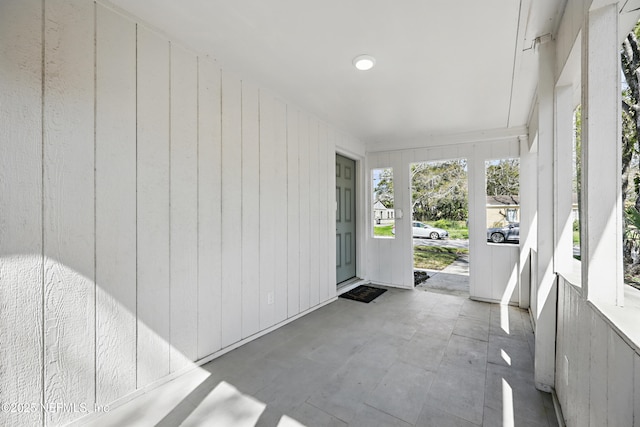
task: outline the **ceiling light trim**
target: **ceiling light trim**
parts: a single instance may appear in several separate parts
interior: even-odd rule
[[[367,54],[357,55],[353,60],[353,64],[358,70],[362,71],[366,71],[370,70],[374,67],[376,63],[376,59],[372,56]]]

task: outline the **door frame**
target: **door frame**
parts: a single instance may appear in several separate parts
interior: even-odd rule
[[[336,146],[335,154],[345,157],[355,162],[355,172],[356,180],[355,184],[356,204],[356,216],[355,220],[356,240],[356,274],[354,281],[358,279],[365,279],[366,274],[365,265],[366,261],[365,254],[365,244],[366,222],[364,205],[365,201],[364,176],[364,167],[365,157],[345,149]],[[334,180],[333,187],[335,193],[335,161],[334,164],[334,170],[332,175]],[[335,248],[336,242],[334,233],[332,247]],[[336,206],[334,205],[333,210],[335,223],[335,216]],[[334,282],[337,289],[337,277],[334,277]],[[334,253],[333,259],[336,258]],[[348,282],[347,286],[352,282]],[[334,274],[336,273],[334,267]]]

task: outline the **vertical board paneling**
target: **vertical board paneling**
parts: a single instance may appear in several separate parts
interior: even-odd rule
[[[383,283],[391,284],[393,279],[393,272],[394,266],[392,261],[393,259],[393,253],[392,248],[395,238],[391,239],[387,239],[381,238],[375,239],[378,245],[376,257],[374,262],[378,265],[378,280]],[[399,171],[394,166],[390,153],[379,154],[379,160],[376,168],[385,168],[392,167],[394,187],[397,187],[397,178]],[[368,207],[370,216],[372,213],[372,208],[374,201],[373,199]],[[373,177],[370,171],[368,179],[371,187]],[[394,206],[395,204],[397,191],[394,191]]]
[[[299,284],[300,294],[300,311],[306,311],[310,306],[310,248],[315,243],[311,241],[310,206],[310,177],[309,164],[310,160],[309,139],[309,118],[307,114],[299,111],[299,157],[300,219],[300,280]]]
[[[634,364],[634,391],[633,395],[634,401],[634,406],[633,410],[634,418],[634,422],[633,426],[636,427],[640,426],[640,357],[637,353],[633,356]]]
[[[415,153],[410,150],[403,152],[402,157],[403,172],[406,177],[406,186],[409,190],[406,195],[407,199],[404,204],[403,210],[404,216],[404,221],[411,228],[411,232],[407,236],[407,242],[402,247],[401,252],[403,255],[401,267],[402,265],[402,284],[407,287],[414,287],[414,263],[413,254],[414,248],[413,244],[412,229],[411,225],[413,220],[413,207],[412,192],[411,171],[410,166],[415,160]]]
[[[264,329],[273,325],[275,318],[275,301],[276,259],[279,253],[276,243],[277,234],[283,230],[276,230],[276,217],[279,213],[276,194],[281,189],[276,188],[276,169],[281,166],[278,162],[282,160],[277,158],[275,147],[275,101],[269,93],[261,90],[260,95],[260,203],[261,210],[260,221],[260,305],[260,328]]]
[[[171,346],[170,363],[172,372],[185,367],[188,362],[197,359],[197,264],[198,260],[197,217],[198,180],[197,157],[197,60],[195,56],[172,43],[170,66],[170,146],[171,150],[170,169],[170,216],[171,320]]]
[[[288,170],[287,179],[288,180],[287,187],[288,231],[287,254],[288,265],[287,272],[287,278],[288,318],[298,314],[300,306],[300,186],[299,179],[300,175],[299,158],[298,115],[298,111],[290,107],[287,111],[287,166]]]
[[[327,161],[328,127],[326,123],[321,122],[319,126],[319,134],[317,162],[319,171],[318,174],[318,189],[317,193],[319,210],[319,216],[317,225],[319,233],[319,238],[317,242],[319,249],[319,254],[318,258],[319,266],[319,301],[327,301],[329,294],[328,273],[329,267],[327,260],[329,237],[331,235],[327,220],[328,215],[327,192],[327,187],[326,183],[329,179],[327,172],[328,168]]]
[[[274,306],[274,324],[287,319],[287,291],[288,287],[287,278],[288,261],[286,256],[288,239],[287,238],[288,229],[287,188],[287,118],[286,105],[279,100],[274,100],[274,144],[273,148],[275,164],[275,180],[273,189],[270,193],[274,196],[275,208],[275,214],[273,218],[276,232],[274,237],[276,248],[274,252],[278,254],[275,259]]]
[[[606,375],[608,364],[608,345],[603,344],[608,342],[608,330],[607,326],[601,318],[593,311],[589,309],[590,317],[591,332],[590,337],[591,345],[589,353],[591,354],[590,365],[590,372],[597,373],[590,378],[589,397],[589,425],[594,426],[603,426],[607,425],[607,411],[608,385]]]
[[[0,316],[0,388],[4,402],[40,402],[42,395],[42,236],[42,57],[42,1],[29,0],[25,1],[0,2],[0,113],[3,121],[0,131],[0,298],[1,303]],[[0,411],[0,425],[42,425],[42,410],[27,413]]]
[[[242,256],[242,166],[241,111],[241,83],[238,77],[223,70],[222,75],[222,249],[222,287],[221,298],[223,302],[221,330],[222,334],[222,346],[225,347],[241,339],[242,330],[242,292],[241,288]]]
[[[563,403],[562,400],[566,392],[566,388],[565,379],[568,375],[564,360],[566,353],[565,341],[566,343],[566,329],[565,325],[566,317],[566,302],[567,295],[565,291],[566,287],[565,281],[562,277],[558,277],[558,308],[557,339],[556,354],[555,388],[559,400]]]
[[[198,76],[198,245],[198,358],[204,357],[220,349],[221,295],[221,148],[220,71],[212,60],[200,58]]]
[[[78,0],[45,2],[45,42],[44,121],[44,199],[45,309],[44,401],[48,403],[68,403],[83,404],[93,408],[95,395],[95,302],[94,139],[94,65],[95,3]],[[71,411],[51,412],[44,414],[50,424],[64,424],[78,416]]]
[[[257,87],[243,81],[242,86],[242,266],[242,339],[252,335],[260,330],[260,245],[255,241],[260,235],[260,146],[259,123],[259,91]]]
[[[0,112],[7,121],[0,129],[0,293],[10,304],[0,310],[2,349],[0,387],[16,403],[41,402],[94,408],[94,404],[107,405],[174,372],[201,358],[314,306],[335,294],[333,228],[335,132],[229,73],[221,73],[213,61],[201,59],[99,3],[76,0],[25,1],[0,3]],[[66,424],[84,415],[66,410],[20,414],[1,413],[0,424]]]
[[[398,208],[402,209],[405,205],[405,193],[409,194],[408,187],[409,176],[408,168],[402,162],[402,151],[391,153],[391,165],[393,166],[394,192],[394,208]],[[405,255],[402,249],[406,238],[410,233],[401,233],[396,235],[394,240],[390,242],[390,257],[386,258],[392,262],[390,283],[397,285],[402,285],[403,277],[403,272],[405,264],[403,261]],[[407,215],[407,222],[404,218],[395,220],[396,227],[401,227],[406,230],[409,225],[411,216]]]
[[[586,304],[581,295],[577,291],[572,291],[573,306],[577,309],[571,311],[576,313],[575,318],[574,327],[578,332],[571,338],[575,344],[573,350],[575,367],[573,375],[575,379],[573,389],[578,391],[575,405],[576,415],[576,426],[589,425],[589,420],[590,416],[589,411],[585,410],[589,405],[591,381],[589,376],[583,373],[588,372],[590,368],[591,357],[590,353],[591,341],[590,337],[592,329],[590,318],[592,311]]]
[[[566,340],[563,346],[565,350],[561,355],[559,352],[559,357],[563,358],[566,354],[568,361],[567,371],[565,375],[566,381],[565,386],[560,388],[561,391],[565,389],[566,393],[558,393],[558,397],[564,411],[567,411],[565,417],[567,421],[572,419],[574,411],[571,408],[567,400],[567,396],[572,392],[576,382],[573,377],[574,373],[574,364],[577,364],[577,359],[573,361],[573,352],[571,346],[571,338],[576,335],[578,331],[575,324],[570,321],[571,318],[569,312],[576,316],[580,313],[572,310],[574,299],[570,288],[565,287],[564,296],[565,301],[563,305],[565,310],[563,315],[564,321],[564,328]],[[559,363],[565,363],[561,359]]]
[[[170,258],[169,171],[170,159],[169,134],[169,43],[138,25],[137,42],[137,239],[137,312],[138,316],[137,387],[141,388],[164,376],[169,374],[170,310]]]
[[[320,284],[319,275],[319,258],[320,252],[319,243],[320,234],[318,225],[320,220],[319,209],[320,205],[318,195],[318,191],[320,183],[319,176],[318,154],[319,136],[319,121],[315,118],[311,118],[309,122],[309,170],[310,202],[310,219],[309,226],[310,236],[309,240],[310,246],[310,286],[309,299],[310,307],[316,306],[319,302],[319,288]]]
[[[567,346],[568,350],[568,387],[569,395],[574,395],[573,393],[588,395],[588,384],[582,393],[580,389],[581,369],[588,369],[588,362],[584,364],[584,360],[580,361],[580,356],[579,339],[583,328],[579,323],[567,321],[567,329],[572,333],[568,333],[568,342]],[[583,306],[581,306],[575,293],[570,288],[567,290],[568,298],[568,311],[567,319],[571,319],[574,315],[576,320],[584,316]],[[566,420],[575,422],[577,418],[578,399],[566,399],[567,405],[562,407],[567,409]],[[587,319],[586,329],[590,326]],[[588,424],[588,413],[585,420]],[[585,346],[589,348],[589,344]],[[580,340],[581,341],[589,341],[587,340]]]
[[[105,405],[135,390],[136,386],[136,52],[136,24],[97,4],[96,15],[96,191],[96,364],[97,373],[96,404]]]
[[[632,373],[634,368],[634,361],[633,363],[634,352],[618,334],[611,328],[607,324],[608,334],[608,345],[609,349],[608,358],[608,370],[597,372],[598,375],[607,375],[608,398],[607,417],[608,427],[618,427],[631,426],[633,423],[633,403],[634,381]]]
[[[486,150],[474,144],[473,153],[468,161],[469,205],[469,216],[470,244],[470,261],[475,269],[474,274],[469,275],[470,289],[470,295],[482,298],[491,299],[491,292],[492,280],[482,280],[478,278],[492,277],[490,256],[492,252],[487,250],[486,235],[486,191],[485,164]]]
[[[378,281],[379,273],[379,264],[377,260],[380,248],[379,239],[373,238],[373,224],[372,226],[373,216],[372,207],[374,202],[373,198],[372,177],[372,169],[379,167],[378,156],[380,154],[374,153],[368,156],[368,162],[364,174],[365,184],[364,186],[366,194],[365,198],[366,222],[366,249],[367,275],[370,280]]]

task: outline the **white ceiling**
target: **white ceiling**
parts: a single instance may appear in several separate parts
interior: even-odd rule
[[[214,57],[222,68],[228,69],[269,89],[291,102],[370,144],[392,146],[397,143],[432,136],[521,127],[526,125],[537,77],[536,52],[530,48],[534,38],[551,30],[565,1],[550,0],[190,0],[110,0],[113,4],[138,17],[194,50]],[[377,59],[376,68],[366,72],[357,71],[352,64],[353,57],[366,53]]]

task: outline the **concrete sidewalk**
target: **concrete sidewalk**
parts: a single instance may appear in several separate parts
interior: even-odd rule
[[[469,296],[469,260],[468,255],[461,255],[459,258],[444,269],[440,271],[435,270],[417,269],[415,270],[425,271],[429,274],[429,278],[416,287],[417,290],[427,290],[435,292],[463,296]]]

